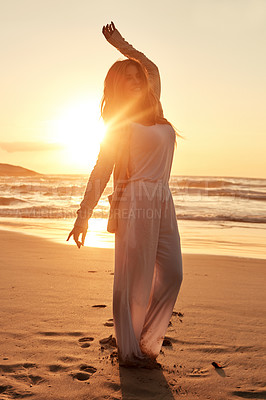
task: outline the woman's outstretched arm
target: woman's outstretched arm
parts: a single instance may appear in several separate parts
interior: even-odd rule
[[[88,220],[91,216],[95,207],[97,204],[109,180],[112,173],[115,162],[116,146],[116,141],[114,140],[114,136],[111,132],[107,132],[106,136],[101,145],[96,164],[95,165],[91,173],[88,181],[83,199],[77,212],[78,215],[74,224],[74,226],[67,239],[68,241],[73,234],[74,240],[79,248],[83,245],[88,227]],[[79,235],[82,234],[82,239],[80,243],[79,239]]]
[[[111,44],[125,56],[129,58],[134,59],[138,61],[143,65],[147,72],[151,86],[158,98],[160,98],[161,90],[161,84],[159,71],[157,66],[142,53],[136,49],[124,39],[116,28],[113,22],[110,23],[112,24],[108,24],[101,29],[107,41]]]

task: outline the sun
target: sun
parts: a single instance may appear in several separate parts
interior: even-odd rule
[[[52,133],[54,141],[61,144],[64,150],[64,157],[68,157],[68,163],[73,166],[87,169],[90,166],[95,163],[100,148],[100,144],[104,137],[105,133],[105,127],[103,122],[100,118],[100,110],[98,102],[91,100],[83,100],[65,106],[52,122]]]

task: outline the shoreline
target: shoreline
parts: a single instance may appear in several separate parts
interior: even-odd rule
[[[222,223],[218,224],[204,222],[177,220],[181,241],[182,254],[193,254],[224,255],[241,257],[259,259],[266,259],[266,248],[265,244],[266,238],[266,228],[265,224],[259,226],[249,225],[248,227],[240,224],[234,225]],[[0,230],[22,233],[44,238],[54,242],[64,244],[69,232],[72,229],[74,220],[70,219],[6,218],[2,217],[0,220]],[[89,227],[85,243],[85,247],[110,248],[114,249],[114,241],[115,235],[106,231],[107,219],[95,218],[91,218],[89,222]],[[67,244],[76,245],[72,240]]]
[[[11,234],[20,235],[26,237],[34,239],[38,239],[46,241],[54,244],[58,244],[64,246],[65,244],[68,248],[69,246],[77,248],[76,244],[72,241],[71,243],[66,241],[66,243],[64,242],[55,240],[46,236],[42,236],[37,234],[33,234],[28,232],[24,232],[13,230],[4,229],[0,225],[0,235],[6,232]],[[187,256],[214,257],[229,258],[246,259],[251,261],[254,260],[262,261],[266,260],[266,257],[264,258],[248,256],[243,255],[219,254],[214,253],[188,252],[181,250],[183,256]],[[98,251],[103,250],[113,251],[114,253],[114,248],[112,247],[89,246],[85,244],[82,248],[90,249]],[[265,266],[266,268],[266,261]]]

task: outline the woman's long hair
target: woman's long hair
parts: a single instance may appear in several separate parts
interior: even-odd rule
[[[118,61],[113,64],[109,70],[105,78],[103,96],[101,102],[101,115],[106,125],[116,129],[121,127],[129,121],[132,120],[136,122],[140,121],[146,125],[153,125],[157,123],[162,124],[168,124],[172,126],[175,132],[176,136],[183,137],[177,133],[177,129],[163,116],[160,101],[152,89],[149,82],[147,72],[138,61],[131,59],[125,59],[127,60]],[[138,70],[144,93],[143,97],[138,101],[137,108],[136,107],[135,99],[130,100],[126,98],[124,86],[126,78],[126,68],[130,65],[134,65]]]

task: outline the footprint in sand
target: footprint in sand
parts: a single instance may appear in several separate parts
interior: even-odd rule
[[[15,398],[20,398],[29,397],[34,394],[27,389],[47,381],[41,376],[32,374],[30,371],[31,368],[39,368],[35,363],[24,362],[26,363],[10,364],[0,364],[0,374],[2,371],[2,376],[5,376],[4,373],[7,373],[7,379],[10,380],[12,379],[14,384],[0,384],[0,394],[2,394],[8,398],[12,399]],[[1,400],[3,398],[0,396]]]
[[[114,325],[114,323],[110,321],[110,323],[108,320],[105,324],[104,322],[104,326],[111,327],[115,326]]]
[[[17,389],[14,387],[10,385],[0,385],[0,394],[4,394],[4,396],[9,396],[4,398],[10,398],[12,399],[19,398],[29,397],[33,395],[30,391],[21,389]]]
[[[61,334],[59,332],[55,332],[52,331],[48,332],[39,332],[39,334],[46,336],[58,336]]]
[[[81,336],[83,333],[79,331],[71,332],[63,332],[49,331],[45,331],[43,332],[39,332],[39,334],[46,336],[65,336],[63,335],[72,336]]]
[[[88,380],[91,376],[93,374],[97,371],[97,368],[94,367],[86,364],[81,364],[80,367],[80,371],[75,373],[73,373],[71,374],[74,380],[75,379],[80,380],[80,381],[84,381]],[[80,372],[81,371],[83,372]]]
[[[68,368],[59,364],[52,364],[54,365],[49,365],[48,367],[51,372],[60,372],[67,369]]]
[[[95,339],[92,337],[82,337],[84,338],[80,338],[79,341],[78,339],[79,343],[83,343],[81,345],[82,348],[86,348],[90,347],[90,342],[91,342]]]
[[[25,368],[26,369],[36,367],[38,366],[34,363],[24,363],[22,364],[0,364],[0,371],[10,373],[15,372],[19,369]]]
[[[78,373],[71,374],[74,380],[75,379],[76,379],[80,381],[84,381],[89,379],[91,375],[89,373],[83,372],[76,372]]]
[[[73,332],[67,332],[64,334],[71,336],[80,336],[84,333],[77,331]]]
[[[111,334],[109,337],[105,338],[104,338],[98,341],[102,345],[105,345],[101,347],[105,348],[105,346],[117,347],[116,341],[115,336],[114,338]]]
[[[94,338],[92,337],[82,337],[84,338],[80,338],[78,341],[82,343],[83,342],[90,342],[94,340]]]
[[[19,381],[22,381],[28,383],[32,385],[37,385],[42,382],[45,382],[45,379],[40,376],[34,375],[18,374],[14,374],[16,375],[10,375],[14,378]]]
[[[248,390],[244,391],[233,391],[232,394],[238,397],[252,399],[266,399],[266,391],[264,390]]]
[[[83,371],[87,372],[88,373],[94,374],[97,370],[98,369],[94,367],[86,364],[81,364],[80,366],[80,370]]]
[[[90,347],[90,343],[84,343],[79,347],[83,348],[87,348]]]
[[[108,306],[106,305],[98,304],[100,305],[94,305],[91,307],[96,308],[104,308]]]

